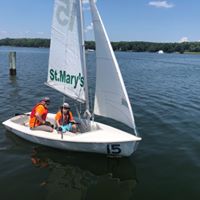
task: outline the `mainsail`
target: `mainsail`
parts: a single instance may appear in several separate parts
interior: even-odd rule
[[[85,87],[84,68],[84,52],[82,46],[83,44],[81,14],[80,1],[78,0],[55,0],[53,19],[52,27],[51,32],[51,40],[49,61],[48,76],[47,81],[47,85],[72,98],[77,100],[81,102],[85,102]]]
[[[95,37],[96,47],[96,88],[95,97],[94,114],[98,115],[111,118],[124,123],[129,126],[135,130],[135,124],[132,109],[124,83],[117,61],[113,51],[108,37],[102,21],[96,6],[94,0],[90,0],[90,4],[92,15],[93,24]]]

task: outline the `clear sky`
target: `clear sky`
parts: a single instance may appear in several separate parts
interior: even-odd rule
[[[111,41],[140,41],[163,42],[195,41],[200,41],[200,0],[97,0],[97,5],[107,31]],[[53,4],[54,0],[0,0],[0,38],[7,38],[5,37],[18,38],[24,37],[33,38],[50,38],[50,30],[52,18]],[[92,39],[92,30],[91,21],[89,14],[88,4],[84,2],[85,26],[87,27],[86,38],[88,40]]]

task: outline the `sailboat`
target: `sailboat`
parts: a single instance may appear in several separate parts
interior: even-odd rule
[[[96,87],[93,114],[116,120],[129,126],[133,130],[133,134],[104,124],[91,119],[89,98],[88,91],[87,70],[85,57],[84,38],[83,17],[82,8],[83,10],[82,0],[55,0],[52,26],[51,33],[51,41],[49,59],[48,75],[46,85],[62,93],[78,102],[84,103],[85,107],[85,118],[77,117],[76,121],[80,123],[79,127],[81,131],[75,134],[70,132],[61,135],[56,130],[52,133],[37,130],[31,130],[28,125],[29,115],[18,115],[2,123],[6,128],[18,136],[32,142],[51,147],[65,150],[87,152],[105,154],[115,156],[130,156],[136,149],[141,138],[137,133],[132,109],[121,73],[117,61],[101,18],[94,0],[89,0],[92,17],[96,47]],[[46,119],[54,123],[55,114],[49,113]]]

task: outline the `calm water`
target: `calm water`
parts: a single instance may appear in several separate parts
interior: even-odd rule
[[[80,200],[108,199],[133,200],[160,199],[164,200],[185,199],[199,200],[200,196],[200,152],[200,55],[159,54],[141,53],[122,53],[116,52],[117,56],[132,105],[134,112],[137,128],[143,139],[136,153],[131,158],[111,159],[104,156],[84,153],[65,152],[39,146],[25,141],[11,134],[0,124],[0,200],[18,199],[25,200],[61,199]],[[0,47],[0,123],[15,114],[29,111],[35,103],[45,96],[50,96],[53,102],[50,109],[54,113],[62,102],[63,96],[42,84],[46,81],[48,60],[48,49],[18,48]],[[17,53],[17,77],[8,76],[8,52],[14,49]],[[90,90],[94,94],[94,79],[95,75],[94,62],[94,52],[87,55]],[[98,119],[114,126],[125,128],[112,121],[108,122],[104,119]]]

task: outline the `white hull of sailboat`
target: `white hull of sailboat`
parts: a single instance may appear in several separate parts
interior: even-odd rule
[[[96,122],[91,122],[91,131],[83,133],[74,133],[68,132],[64,133],[62,138],[60,133],[55,130],[50,133],[50,132],[31,130],[26,124],[29,117],[24,115],[20,115],[12,118],[4,122],[3,121],[3,125],[10,131],[16,135],[28,141],[42,145],[59,149],[65,150],[85,152],[88,152],[104,154],[115,156],[129,156],[136,150],[137,144],[141,139],[141,138],[112,127]],[[50,121],[54,119],[54,114],[48,114],[48,115]]]

